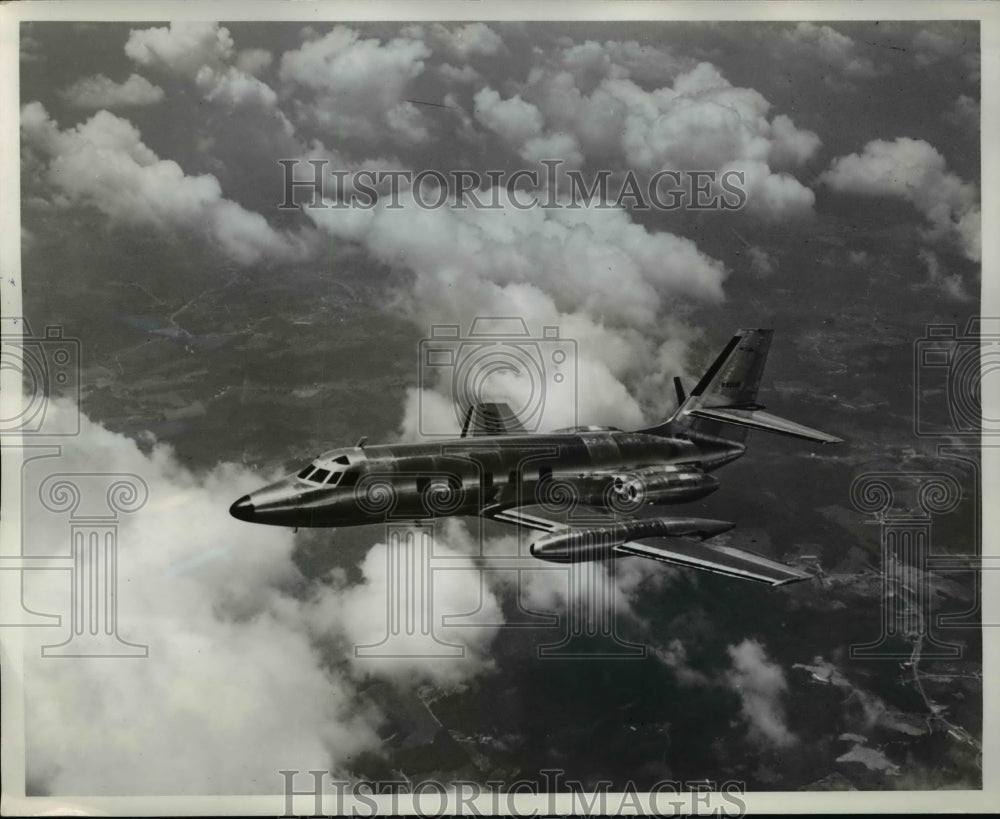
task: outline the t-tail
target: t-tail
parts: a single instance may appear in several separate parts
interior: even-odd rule
[[[679,380],[675,378],[679,407],[667,421],[642,432],[666,436],[684,433],[692,436],[743,442],[748,429],[763,430],[823,443],[840,443],[842,439],[766,412],[756,398],[774,331],[770,329],[741,329],[729,342],[689,395],[685,396]]]

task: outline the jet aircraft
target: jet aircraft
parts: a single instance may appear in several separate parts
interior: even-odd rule
[[[530,545],[530,554],[542,560],[565,563],[639,556],[725,575],[777,585],[803,580],[810,574],[748,550],[710,542],[711,538],[734,527],[732,522],[684,516],[648,515],[648,508],[700,499],[720,487],[714,471],[745,454],[747,430],[762,430],[828,444],[842,439],[768,413],[756,398],[774,330],[746,329],[737,332],[688,396],[675,377],[678,409],[660,424],[633,432],[605,426],[583,426],[529,434],[504,403],[484,403],[467,407],[461,437],[445,441],[365,446],[365,438],[352,448],[340,448],[322,454],[296,473],[236,500],[229,512],[241,521],[292,527],[341,527],[455,515],[483,517],[540,533]]]

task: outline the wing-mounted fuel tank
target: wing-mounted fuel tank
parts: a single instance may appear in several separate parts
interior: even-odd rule
[[[719,479],[694,468],[657,466],[648,468],[631,469],[581,476],[573,480],[579,494],[580,502],[591,505],[606,507],[621,511],[630,511],[647,504],[671,504],[692,501],[704,497],[719,488]]]
[[[705,539],[733,528],[734,524],[726,521],[696,518],[654,518],[627,520],[583,528],[568,528],[543,536],[530,545],[530,553],[537,558],[556,563],[572,563],[605,559],[613,556],[615,547],[632,540],[657,537],[681,537]]]

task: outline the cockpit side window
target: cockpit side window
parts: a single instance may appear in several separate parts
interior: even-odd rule
[[[334,459],[334,463],[345,465],[349,465],[350,461],[346,455],[340,455]]]
[[[343,474],[342,472],[332,471],[327,481],[327,486],[336,486],[340,478]]]
[[[310,464],[298,473],[297,476],[302,479],[307,479],[314,469],[314,467]]]
[[[324,483],[330,473],[329,470],[321,468],[317,468],[314,473],[310,476],[310,480],[317,483]]]
[[[357,482],[359,477],[359,472],[356,470],[343,473],[343,478],[341,482],[342,487],[354,486]]]

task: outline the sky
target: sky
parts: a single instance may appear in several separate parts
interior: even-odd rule
[[[39,238],[32,225],[37,216],[46,231],[91,231],[82,214],[123,235],[141,236],[146,255],[169,255],[179,240],[196,265],[281,275],[278,270],[326,265],[332,277],[351,251],[408,279],[393,295],[418,326],[468,320],[482,311],[559,323],[579,343],[579,379],[593,385],[571,409],[594,421],[626,425],[661,415],[674,372],[690,372],[687,351],[701,330],[685,316],[724,303],[734,277],[765,276],[779,265],[778,253],[753,237],[777,230],[808,236],[845,211],[888,209],[899,217],[885,220],[912,244],[916,281],[953,302],[974,298],[980,250],[978,188],[978,55],[975,24],[802,24],[773,25],[676,24],[652,37],[639,23],[598,30],[578,24],[346,25],[183,24],[141,27],[84,24],[23,31],[21,92],[26,247]],[[502,207],[419,209],[404,190],[401,206],[284,209],[282,160],[325,160],[329,170],[502,170],[538,169],[546,157],[585,174],[632,172],[644,184],[661,170],[741,173],[746,204],[737,210],[706,213],[591,207],[572,209]],[[716,238],[699,235],[706,225],[739,237],[743,260]],[[407,416],[403,433],[412,438],[419,424]]]
[[[66,675],[48,674],[49,659],[28,664],[28,777],[36,793],[266,793],[275,790],[274,770],[323,766],[347,776],[362,774],[384,743],[385,704],[368,693],[374,679],[411,693],[427,685],[451,691],[503,673],[495,624],[511,616],[509,580],[475,584],[477,544],[465,523],[446,523],[438,545],[453,563],[442,595],[451,613],[476,611],[477,625],[444,632],[465,651],[461,661],[364,664],[349,647],[376,641],[388,570],[377,535],[345,540],[345,556],[317,570],[314,535],[245,526],[225,514],[229,503],[336,435],[377,434],[380,440],[418,440],[425,424],[454,425],[448,379],[420,380],[415,346],[433,324],[469,326],[474,316],[522,316],[535,336],[549,324],[575,343],[575,391],[550,393],[547,424],[600,423],[632,428],[660,420],[673,408],[673,375],[694,379],[733,329],[785,317],[786,362],[813,390],[796,420],[825,429],[824,388],[861,403],[882,397],[879,377],[816,383],[850,348],[807,350],[808,333],[863,303],[847,322],[892,321],[908,344],[930,320],[953,321],[978,311],[981,254],[978,24],[954,22],[824,23],[34,23],[21,26],[21,233],[26,313],[35,328],[58,322],[83,339],[82,430],[64,452],[69,466],[139,473],[150,486],[150,504],[122,525],[123,621],[152,646],[150,660],[113,666],[83,660]],[[518,207],[508,190],[479,192],[498,208],[422,208],[404,185],[396,208],[384,183],[372,207],[278,207],[285,200],[281,160],[296,160],[299,179],[312,159],[344,174],[350,194],[361,170],[538,172],[549,159],[586,179],[606,170],[616,185],[631,173],[642,188],[660,171],[738,173],[745,202],[740,208],[657,210],[595,200],[581,207]],[[785,706],[792,673],[762,634],[720,638],[713,681],[690,663],[684,639],[663,638],[654,651],[656,666],[682,690],[709,689],[728,702],[741,739],[762,753],[793,754],[803,741]],[[677,584],[675,572],[630,565],[614,577],[622,616],[645,627],[639,597]],[[531,609],[559,606],[572,592],[540,572],[521,593]],[[59,551],[64,522],[43,516],[34,535],[40,554]],[[62,587],[31,581],[39,610],[58,609]],[[524,381],[500,378],[491,389],[515,399]],[[51,422],[76,411],[60,401]]]

